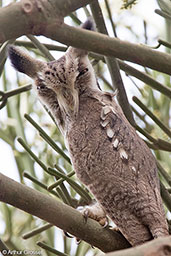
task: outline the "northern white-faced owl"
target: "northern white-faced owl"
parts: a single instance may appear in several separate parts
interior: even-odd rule
[[[151,152],[144,142],[137,134],[135,130],[126,119],[120,107],[114,100],[113,94],[101,91],[98,87],[95,73],[85,50],[69,47],[65,54],[59,59],[48,63],[34,59],[27,54],[20,48],[14,46],[10,46],[8,51],[12,64],[17,70],[26,74],[34,79],[34,86],[41,101],[46,105],[53,115],[61,131],[65,138],[74,169],[80,181],[84,183],[92,193],[103,210],[114,222],[120,231],[133,246],[143,243],[153,238],[168,235],[168,229],[164,211],[160,194],[159,182],[155,160]],[[91,30],[92,24],[91,20],[84,23],[83,28]]]

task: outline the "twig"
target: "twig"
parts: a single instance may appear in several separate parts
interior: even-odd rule
[[[125,0],[122,2],[124,2],[121,8],[121,9],[125,9],[132,8],[132,6],[136,4],[137,0]]]
[[[15,40],[16,39],[13,39],[9,40],[3,44],[1,45],[0,52],[0,76],[1,76],[4,66],[4,65],[6,61],[6,56],[7,58],[6,54],[6,50],[9,44],[12,44]]]
[[[161,181],[160,182],[160,190],[162,198],[165,204],[169,211],[171,211],[171,196]]]
[[[77,16],[72,13],[69,15],[76,24],[79,25],[81,24],[81,22]]]
[[[145,126],[149,125],[145,119],[145,116],[140,114],[137,110],[137,109],[133,107],[135,106],[131,106],[134,113],[147,125]]]
[[[63,46],[59,46],[54,44],[40,43],[43,44],[48,50],[55,51],[60,51],[65,52],[67,49],[67,47]],[[25,48],[31,48],[35,49],[37,48],[32,42],[28,41],[16,40],[15,43],[15,45],[27,47]]]
[[[157,166],[160,172],[171,188],[171,177],[170,176],[161,165],[157,160]]]
[[[39,132],[41,137],[43,137],[43,139],[47,142],[48,142],[49,145],[59,154],[69,163],[71,164],[71,162],[69,158],[58,146],[45,132],[31,117],[27,114],[25,114],[24,116]]]
[[[158,9],[157,10],[156,8],[155,13],[165,18],[166,19],[171,20],[171,16],[166,12],[162,10]]]
[[[50,174],[51,172],[51,174],[60,178],[62,178],[66,180],[74,189],[87,203],[90,203],[92,199],[91,198],[87,192],[79,185],[73,180],[69,177],[59,171],[56,170],[49,167],[48,170]],[[60,168],[57,164],[56,167],[57,168],[60,170]]]
[[[48,223],[40,227],[34,229],[28,232],[23,235],[22,236],[23,239],[27,239],[32,237],[50,228],[54,226],[53,225]]]
[[[46,165],[33,153],[21,137],[20,136],[17,140],[23,147],[30,155],[42,168],[44,170],[47,172],[48,172]]]
[[[64,199],[65,197],[65,202],[63,199],[64,202],[72,207],[74,207],[73,203],[73,199],[68,192],[67,188],[66,187],[63,182],[61,183],[60,184],[60,188],[62,192]],[[65,175],[64,171],[60,168],[57,169],[60,170],[61,173]],[[58,192],[58,187],[57,190]]]
[[[61,252],[51,247],[44,243],[39,241],[38,243],[37,241],[37,245],[46,250],[53,253],[54,254],[60,256],[68,256],[70,255]]]
[[[60,196],[54,191],[50,191],[48,190],[48,186],[38,180],[34,177],[30,175],[30,174],[25,171],[23,173],[23,177],[24,177],[30,180],[39,186],[44,189],[48,192],[49,192],[58,197]]]
[[[42,54],[43,52],[43,54],[49,61],[53,61],[54,59],[54,58],[46,47],[46,46],[41,43],[40,43],[38,39],[31,35],[27,35],[27,36],[30,40],[35,45],[37,49],[39,49]]]
[[[68,200],[63,192],[63,190],[59,187],[57,187],[56,190],[61,200],[66,204],[70,206],[71,206]]]
[[[132,97],[134,98],[132,98],[135,103],[151,118],[166,134],[171,138],[171,132],[168,127],[165,126],[147,107],[135,96]]]
[[[171,49],[171,44],[168,42],[161,39],[158,40],[159,46],[162,45],[166,47]]]
[[[59,185],[64,181],[66,180],[63,178],[59,178],[58,180],[49,186],[48,187],[48,191],[50,191]],[[75,171],[72,171],[67,174],[68,177],[72,177],[75,173]]]
[[[6,92],[0,91],[0,102],[3,102],[0,105],[0,109],[1,109],[7,104],[8,98],[14,96],[23,92],[29,91],[32,87],[32,85],[30,84],[23,86],[16,89],[11,90]]]
[[[161,92],[162,93],[166,96],[170,98],[171,98],[171,90],[170,88],[163,85],[159,82],[153,79],[153,78],[146,74],[138,70],[122,61],[119,60],[118,62],[121,69],[126,72],[126,73],[139,79],[145,83],[146,84],[147,84],[154,89]]]
[[[91,15],[91,14],[86,6],[84,7],[83,8],[83,9],[87,17],[90,17]]]
[[[137,125],[135,126],[137,127],[135,127],[137,131],[138,131],[142,134],[152,142],[154,143],[150,145],[152,146],[151,147],[156,150],[162,150],[171,152],[171,143],[168,142],[160,139],[156,139],[154,138],[143,129]],[[150,146],[149,142],[148,145]]]
[[[162,93],[166,96],[170,98],[171,98],[171,90],[170,88],[163,85],[159,82],[155,80],[150,76],[138,70],[131,66],[120,60],[118,60],[118,61],[120,68],[128,74],[137,78],[154,89]],[[105,60],[103,56],[99,54],[92,53],[88,54],[92,57],[102,61],[105,62]]]
[[[112,15],[111,10],[109,5],[108,0],[103,1],[105,2],[106,7],[108,14],[109,18],[112,28],[114,36],[117,37],[117,35],[114,23],[112,17]]]
[[[108,86],[106,87],[110,87],[108,88],[113,91],[113,87],[112,86],[108,81],[102,74],[98,73],[97,72],[98,77]]]

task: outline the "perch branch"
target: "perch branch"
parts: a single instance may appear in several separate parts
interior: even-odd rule
[[[0,173],[0,201],[7,203],[24,211],[28,213],[38,217],[56,226],[77,237],[106,252],[127,248],[130,246],[126,239],[120,234],[109,229],[101,227],[98,223],[91,219],[88,219],[86,223],[85,220],[81,214],[77,211],[71,207],[64,204],[56,200],[51,197],[17,182],[7,177]]]
[[[108,56],[113,56],[120,59],[125,60],[151,68],[167,74],[171,74],[171,57],[169,54],[157,51],[148,47],[120,40],[116,38],[111,38],[103,34],[69,26],[65,24],[63,24],[55,30],[51,30],[47,31],[46,36],[52,39],[57,40],[62,43],[73,46],[78,48],[82,48],[90,51]]]
[[[40,1],[34,0],[22,0],[20,1],[9,5],[0,9],[0,42],[7,41],[9,36],[10,39],[18,37],[22,35],[32,34],[39,35],[44,33],[52,23],[57,28],[63,21],[63,17],[67,16],[72,12],[89,3],[93,0],[86,0],[82,1],[78,0],[65,0],[65,5],[63,0],[51,0],[47,1],[39,0]]]
[[[169,87],[165,86],[156,80],[155,80],[150,76],[138,70],[131,66],[120,60],[118,60],[118,61],[120,68],[128,74],[135,77],[140,80],[147,84],[154,89],[157,90],[162,93],[166,96],[170,98],[171,98],[171,90]],[[43,44],[48,50],[61,51],[65,52],[67,49],[67,47],[60,46],[56,45],[47,44]],[[31,48],[36,48],[32,42],[24,41],[20,41],[18,40],[14,43],[17,45],[26,47]],[[98,60],[101,60],[105,62],[104,57],[101,55],[99,55],[94,53],[90,53],[89,55],[94,58]],[[101,76],[100,78],[103,80]],[[111,88],[112,90],[112,87]]]
[[[58,7],[64,6],[63,1],[52,0],[50,1],[39,1],[40,6],[36,5],[37,1],[33,0],[23,0],[0,9],[0,43],[1,43],[9,39],[15,38],[27,34],[42,35],[65,44],[102,54],[108,56],[113,56],[120,59],[129,61],[167,74],[171,74],[171,57],[169,54],[157,51],[148,47],[120,40],[116,38],[111,38],[106,35],[69,26],[63,23],[61,16],[64,16],[80,7],[91,2],[91,0],[79,1],[80,0],[65,1],[65,5],[69,8],[62,9]]]

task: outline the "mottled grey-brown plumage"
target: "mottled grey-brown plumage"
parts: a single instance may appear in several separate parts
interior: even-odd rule
[[[118,104],[114,101],[114,95],[110,93],[100,91],[97,85],[95,74],[85,51],[71,47],[67,51],[63,57],[58,60],[47,63],[36,60],[30,57],[17,47],[11,46],[9,49],[9,56],[14,67],[18,70],[28,75],[34,79],[34,84],[40,99],[50,110],[55,118],[63,135],[64,135],[74,168],[78,177],[91,191],[106,213],[114,222],[118,227],[121,232],[133,246],[137,245],[156,237],[168,235],[168,230],[161,198],[156,164],[152,153],[127,120]],[[91,27],[90,20],[84,26]]]

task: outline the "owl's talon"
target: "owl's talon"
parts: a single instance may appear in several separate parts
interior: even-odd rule
[[[121,233],[118,227],[117,226],[115,227],[111,227],[110,229],[115,232]]]
[[[87,222],[88,217],[89,219],[90,214],[89,209],[87,209],[83,210],[83,213],[82,213],[85,220]]]
[[[94,204],[79,208],[77,208],[83,216],[87,223],[87,219],[90,218],[96,220],[104,229],[107,225],[108,227],[108,220],[104,211],[100,205],[96,202]]]
[[[107,217],[106,215],[106,217],[100,220],[99,223],[103,228],[109,227],[109,221]]]
[[[120,232],[119,228],[116,226],[117,227],[113,227],[112,230],[118,232]]]

